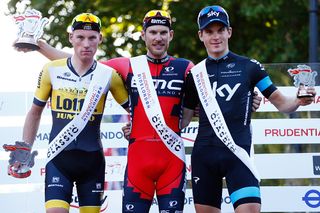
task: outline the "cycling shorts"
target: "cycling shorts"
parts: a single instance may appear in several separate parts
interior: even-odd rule
[[[124,184],[123,212],[135,212],[139,213],[144,212],[148,212],[153,200],[154,192],[156,192],[158,205],[159,205],[159,212],[173,212],[177,213],[183,211],[185,194],[185,187],[186,181],[185,177],[186,167],[184,162],[170,152],[163,143],[164,142],[157,140],[159,141],[137,141],[129,145],[128,156],[128,162],[125,175]]]
[[[76,186],[79,203],[79,207],[90,207],[100,210],[101,201],[104,190],[105,168],[105,160],[102,151],[87,152],[80,150],[71,150],[62,152],[46,165],[45,186],[45,195],[46,209],[55,207],[69,209],[70,203],[72,202],[73,192],[73,183],[76,182]]]
[[[221,204],[223,184],[223,179],[225,176],[226,183],[232,204],[236,208],[240,205],[246,203],[261,203],[259,182],[251,172],[227,147],[213,146],[194,146],[191,157],[192,173],[192,185],[194,200],[195,204],[209,205],[221,209]],[[250,150],[250,147],[245,150]]]

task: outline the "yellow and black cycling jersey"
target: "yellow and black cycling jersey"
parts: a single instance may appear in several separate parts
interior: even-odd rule
[[[108,84],[95,110],[86,126],[78,136],[65,150],[78,149],[88,151],[95,151],[102,148],[100,137],[100,125],[108,92],[110,90],[115,100],[125,108],[128,106],[128,94],[122,79],[120,75],[113,69],[95,61],[88,71],[84,75],[80,76],[77,74],[71,62],[71,58],[67,58],[65,59],[57,60],[47,63],[40,74],[38,79],[38,83],[33,103],[40,106],[45,106],[49,97],[51,101],[52,121],[52,127],[49,142],[81,111],[90,83],[95,72],[98,72],[102,69],[108,69],[112,72],[111,79],[105,84]]]

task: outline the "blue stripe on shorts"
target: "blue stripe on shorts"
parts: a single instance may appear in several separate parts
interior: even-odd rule
[[[237,201],[243,198],[252,197],[259,197],[260,199],[260,189],[257,187],[245,187],[233,192],[230,196],[231,200],[233,204]]]

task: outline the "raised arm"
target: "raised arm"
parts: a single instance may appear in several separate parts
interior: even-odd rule
[[[38,40],[38,46],[41,48],[37,51],[40,53],[44,56],[50,60],[55,60],[70,57],[72,54],[57,49],[48,44],[45,40],[41,39]],[[20,52],[29,52],[33,50],[26,48],[19,48],[15,47],[16,50]]]
[[[43,55],[50,60],[55,60],[70,57],[72,54],[57,49],[48,44],[45,40],[39,39],[38,44],[40,48],[38,51],[39,52]]]

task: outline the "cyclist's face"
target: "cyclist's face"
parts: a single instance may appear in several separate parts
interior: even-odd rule
[[[74,48],[75,56],[79,58],[80,60],[84,61],[88,60],[92,60],[97,50],[98,46],[102,41],[102,38],[100,33],[92,30],[74,30],[69,36],[69,40],[71,44],[72,44]]]
[[[168,27],[159,25],[149,26],[145,31],[142,31],[141,36],[142,38],[145,42],[147,49],[148,53],[146,54],[151,57],[160,59],[167,55],[167,49],[169,48],[169,44],[173,37],[173,30],[170,30]]]
[[[216,22],[214,22],[201,31],[198,32],[199,37],[200,39],[204,44],[206,48],[208,55],[215,58],[218,58],[224,55],[229,51],[228,42],[229,38],[231,37],[232,31],[231,27],[225,27],[222,23]]]

